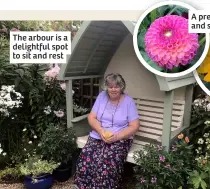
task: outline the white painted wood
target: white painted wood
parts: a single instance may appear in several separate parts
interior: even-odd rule
[[[157,129],[162,130],[163,127],[162,124],[152,123],[143,121],[142,122],[140,118],[140,128],[143,127],[148,127]],[[177,129],[178,128],[172,125],[172,130],[171,128],[172,131]]]
[[[157,129],[158,128],[153,129],[153,128],[144,127],[140,127],[139,132],[146,132],[151,133],[155,135],[161,135],[162,133],[162,131]]]
[[[85,119],[87,119],[88,115],[89,114],[86,114],[78,117],[76,117],[71,120],[72,123],[76,123],[81,121]]]
[[[72,85],[72,80],[68,80],[66,84],[66,101],[67,117],[67,127],[69,128],[73,126],[72,122],[71,121],[73,118],[73,100]]]
[[[92,78],[96,78],[103,77],[103,75],[88,75],[90,76],[86,75],[88,76],[78,76],[70,77],[66,77],[65,80],[68,80],[73,79],[71,80],[76,79],[81,79]]]
[[[170,146],[171,134],[171,126],[172,114],[174,95],[174,91],[169,91],[167,92],[166,90],[165,94],[164,109],[164,116],[163,125],[162,142],[162,146],[165,146],[165,148],[168,152]]]
[[[152,117],[157,118],[163,119],[163,114],[159,113],[151,112],[143,111],[139,110],[138,112],[140,116],[141,114],[141,117],[144,116]],[[172,118],[173,121],[181,121],[182,117],[181,119],[181,116],[177,116],[173,115]]]
[[[151,139],[156,140],[162,135],[157,135],[144,132],[139,132],[139,131],[135,134],[138,136],[139,136]]]

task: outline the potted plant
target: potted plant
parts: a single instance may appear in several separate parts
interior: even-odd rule
[[[43,160],[37,157],[30,157],[24,164],[20,165],[20,170],[21,174],[25,176],[24,180],[24,184],[27,189],[48,189],[52,186],[53,180],[53,175],[52,177],[53,170],[55,170],[59,165],[60,164],[52,161]]]
[[[45,159],[54,161],[60,163],[60,166],[55,170],[53,174],[55,179],[56,180],[60,182],[64,182],[68,180],[71,177],[72,173],[72,158],[75,151],[77,149],[76,138],[74,131],[71,129],[69,129],[59,126],[50,125],[46,130],[41,138],[39,146],[40,148],[39,150]]]

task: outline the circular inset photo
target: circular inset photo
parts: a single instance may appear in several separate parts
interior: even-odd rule
[[[196,80],[198,84],[209,97],[210,95],[210,50],[209,48],[207,55],[204,60],[198,68],[193,72]]]
[[[200,65],[206,56],[209,48],[209,35],[204,33],[188,33],[188,10],[196,10],[189,5],[182,2],[176,1],[164,1],[153,6],[144,12],[138,21],[135,27],[133,38],[133,43],[136,54],[142,64],[150,71],[157,75],[164,77],[178,77],[183,76],[192,72]]]

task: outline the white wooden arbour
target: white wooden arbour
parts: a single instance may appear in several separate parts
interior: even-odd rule
[[[87,122],[87,115],[75,118],[73,118],[72,93],[72,79],[92,78],[99,77],[103,81],[104,74],[112,72],[118,72],[123,75],[127,83],[127,92],[135,99],[140,115],[140,130],[137,134],[134,146],[136,149],[152,139],[161,143],[169,149],[171,139],[184,129],[189,126],[190,120],[192,96],[193,94],[193,85],[195,81],[193,74],[189,74],[179,78],[164,78],[153,74],[143,67],[137,58],[134,51],[132,41],[132,35],[135,27],[135,23],[128,21],[84,21],[74,38],[72,42],[72,51],[66,64],[62,65],[61,70],[59,75],[59,79],[67,81],[66,98],[67,96],[67,121],[68,127],[74,127],[78,137],[78,145],[82,148],[86,142],[88,133],[90,129]],[[131,156],[131,154],[127,161],[134,162]],[[146,137],[146,142],[141,139]]]

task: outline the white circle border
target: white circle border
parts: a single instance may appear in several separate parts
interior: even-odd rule
[[[167,73],[161,72],[152,67],[145,61],[140,52],[138,46],[138,42],[137,38],[139,27],[144,18],[153,10],[160,7],[160,6],[169,5],[178,5],[188,9],[195,10],[197,10],[193,7],[183,2],[177,1],[172,0],[170,1],[167,0],[156,4],[147,9],[140,17],[135,26],[133,36],[133,44],[135,52],[141,64],[142,64],[151,72],[159,76],[163,77],[167,77],[171,78],[180,77],[184,76],[196,70],[197,67],[202,63],[206,56],[208,52],[210,42],[209,37],[209,33],[205,33],[206,35],[206,42],[203,53],[199,59],[193,66],[186,70],[178,73]]]
[[[198,84],[205,93],[209,96],[210,96],[210,91],[204,84],[200,78],[197,72],[197,71],[196,69],[193,73],[196,80]]]

